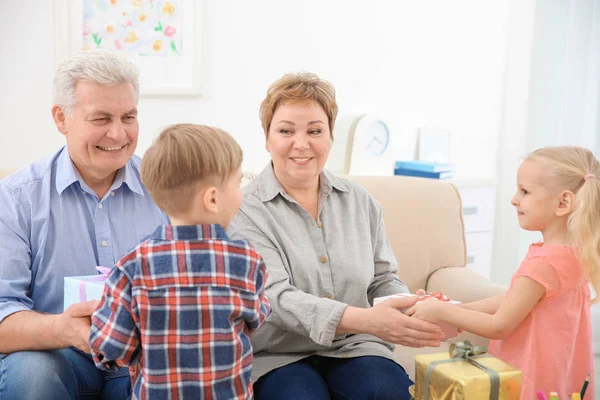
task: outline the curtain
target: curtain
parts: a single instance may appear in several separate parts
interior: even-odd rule
[[[552,145],[578,145],[590,148],[596,155],[600,157],[600,0],[543,0],[536,3],[531,73],[527,147],[528,151],[541,147]]]

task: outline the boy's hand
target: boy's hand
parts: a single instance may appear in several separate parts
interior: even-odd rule
[[[439,314],[445,303],[436,299],[427,299],[417,303],[408,310],[407,309],[406,315],[418,318],[433,323],[437,323],[439,318]]]

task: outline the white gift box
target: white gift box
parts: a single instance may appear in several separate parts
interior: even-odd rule
[[[447,339],[455,337],[458,335],[458,327],[449,323],[443,322],[436,323],[442,330],[446,338]],[[386,300],[393,298],[401,298],[419,296],[415,294],[406,293],[398,294],[380,297],[374,299],[373,306],[377,305]],[[455,304],[459,304],[462,302],[449,300],[448,303]],[[408,306],[407,308],[400,309],[400,311],[405,312],[408,310]],[[434,298],[430,298],[438,301],[440,300]],[[427,299],[425,299],[418,301],[423,301]]]
[[[99,274],[98,275],[67,277],[64,278],[64,311],[73,304],[94,300],[99,300],[102,298],[106,277],[105,275]]]

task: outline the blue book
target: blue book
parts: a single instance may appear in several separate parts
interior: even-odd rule
[[[422,171],[411,169],[399,168],[395,168],[394,173],[396,175],[416,177],[438,179],[448,179],[453,177],[453,171],[446,171],[434,172]]]
[[[454,171],[454,164],[449,164],[437,163],[424,161],[414,160],[409,161],[396,161],[396,168],[408,169],[429,172],[439,172]]]

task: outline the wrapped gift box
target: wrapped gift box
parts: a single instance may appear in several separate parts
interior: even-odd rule
[[[101,274],[97,275],[68,277],[64,277],[64,311],[72,304],[94,300],[100,300],[102,296],[104,288],[106,276]]]
[[[471,354],[470,359],[484,367],[475,366],[472,362],[456,354],[452,345],[450,353],[439,353],[416,356],[416,364],[414,394],[414,400],[427,400],[425,391],[426,381],[428,379],[428,390],[427,399],[432,400],[464,400],[479,399],[518,400],[520,395],[522,372],[499,359],[486,354]],[[496,373],[499,378],[499,385],[497,389],[497,397],[492,395],[492,386],[491,373]],[[462,341],[456,345],[462,345]],[[468,346],[474,347],[468,342]],[[428,372],[430,376],[426,380]]]

